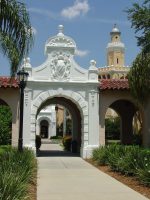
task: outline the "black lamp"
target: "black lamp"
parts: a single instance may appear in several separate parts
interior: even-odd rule
[[[18,149],[19,151],[23,151],[23,118],[24,102],[24,89],[26,86],[28,75],[29,75],[28,72],[25,72],[23,67],[22,69],[18,71],[17,76],[19,81],[20,95],[20,110],[19,125],[19,132],[18,145]]]

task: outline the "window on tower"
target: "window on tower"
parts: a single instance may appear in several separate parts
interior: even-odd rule
[[[117,57],[117,65],[119,63],[119,59]]]

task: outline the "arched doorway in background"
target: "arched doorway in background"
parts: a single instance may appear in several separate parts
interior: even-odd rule
[[[42,120],[40,123],[40,134],[42,138],[48,138],[48,133],[49,125],[47,120]]]

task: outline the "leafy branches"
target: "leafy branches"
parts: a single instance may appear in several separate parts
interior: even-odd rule
[[[29,20],[29,16],[27,12],[24,4],[15,0],[1,0],[0,3],[0,48],[4,54],[5,55],[7,56],[10,62],[11,66],[11,71],[13,75],[17,70],[18,66],[20,63],[22,59],[28,52],[31,47],[33,42],[32,31],[31,25]]]
[[[150,53],[144,54],[142,53],[138,55],[132,65],[132,67],[128,75],[128,78],[130,87],[132,94],[137,101],[142,105],[144,105],[146,102],[150,94]]]
[[[128,15],[128,19],[132,22],[132,26],[135,30],[135,33],[138,33],[137,40],[139,46],[141,46],[141,52],[136,58],[132,65],[132,67],[128,75],[129,83],[130,88],[133,96],[137,101],[137,102],[143,106],[147,101],[148,97],[149,99],[150,91],[150,43],[150,0],[144,0],[143,4],[135,3],[134,2],[133,7],[127,10]]]
[[[138,46],[141,46],[143,51],[146,52],[144,53],[150,52],[150,0],[145,0],[141,6],[139,3],[134,3],[132,8],[131,8],[127,10],[128,15],[128,19],[132,22],[132,26],[135,30],[135,33],[139,33],[139,36],[137,36],[138,44]]]

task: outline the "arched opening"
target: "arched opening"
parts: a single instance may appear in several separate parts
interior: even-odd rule
[[[0,100],[0,145],[7,145],[11,144],[12,132],[12,114],[11,109],[7,103],[1,99]]]
[[[79,110],[75,103],[74,103],[70,100],[63,97],[54,97],[50,99],[48,99],[44,102],[42,104],[37,111],[37,118],[42,109],[47,108],[45,107],[53,106],[55,110],[55,114],[56,124],[55,123],[56,131],[56,136],[61,136],[64,138],[70,138],[70,148],[66,149],[68,150],[76,152],[78,152],[80,151],[81,143],[81,115]],[[44,132],[43,136],[47,139],[48,124],[49,123],[44,120],[43,119],[40,123],[40,127],[43,128],[42,133]]]
[[[105,116],[105,143],[108,144],[116,143],[120,143],[120,135],[121,129],[120,131],[121,125],[121,120],[119,114],[114,110],[110,108],[108,108]]]
[[[1,99],[0,100],[0,105],[3,105],[8,106],[8,104],[4,101]]]
[[[102,75],[102,79],[106,79],[106,76],[104,75]]]
[[[42,120],[40,123],[40,134],[42,138],[48,138],[48,131],[49,125],[47,120]]]
[[[98,80],[100,80],[101,79],[101,75],[98,75]]]
[[[131,102],[127,100],[118,100],[114,102],[108,107],[111,109],[115,111],[115,114],[114,112],[108,117],[111,118],[111,125],[113,124],[114,116],[116,117],[116,129],[120,129],[120,133],[117,137],[116,135],[117,143],[120,139],[120,143],[123,144],[133,144],[134,142],[134,133],[133,122],[134,116],[137,110],[138,110],[136,106]],[[105,124],[105,129],[106,127],[106,122]],[[106,139],[108,138],[105,135]],[[114,138],[114,135],[113,136]]]

